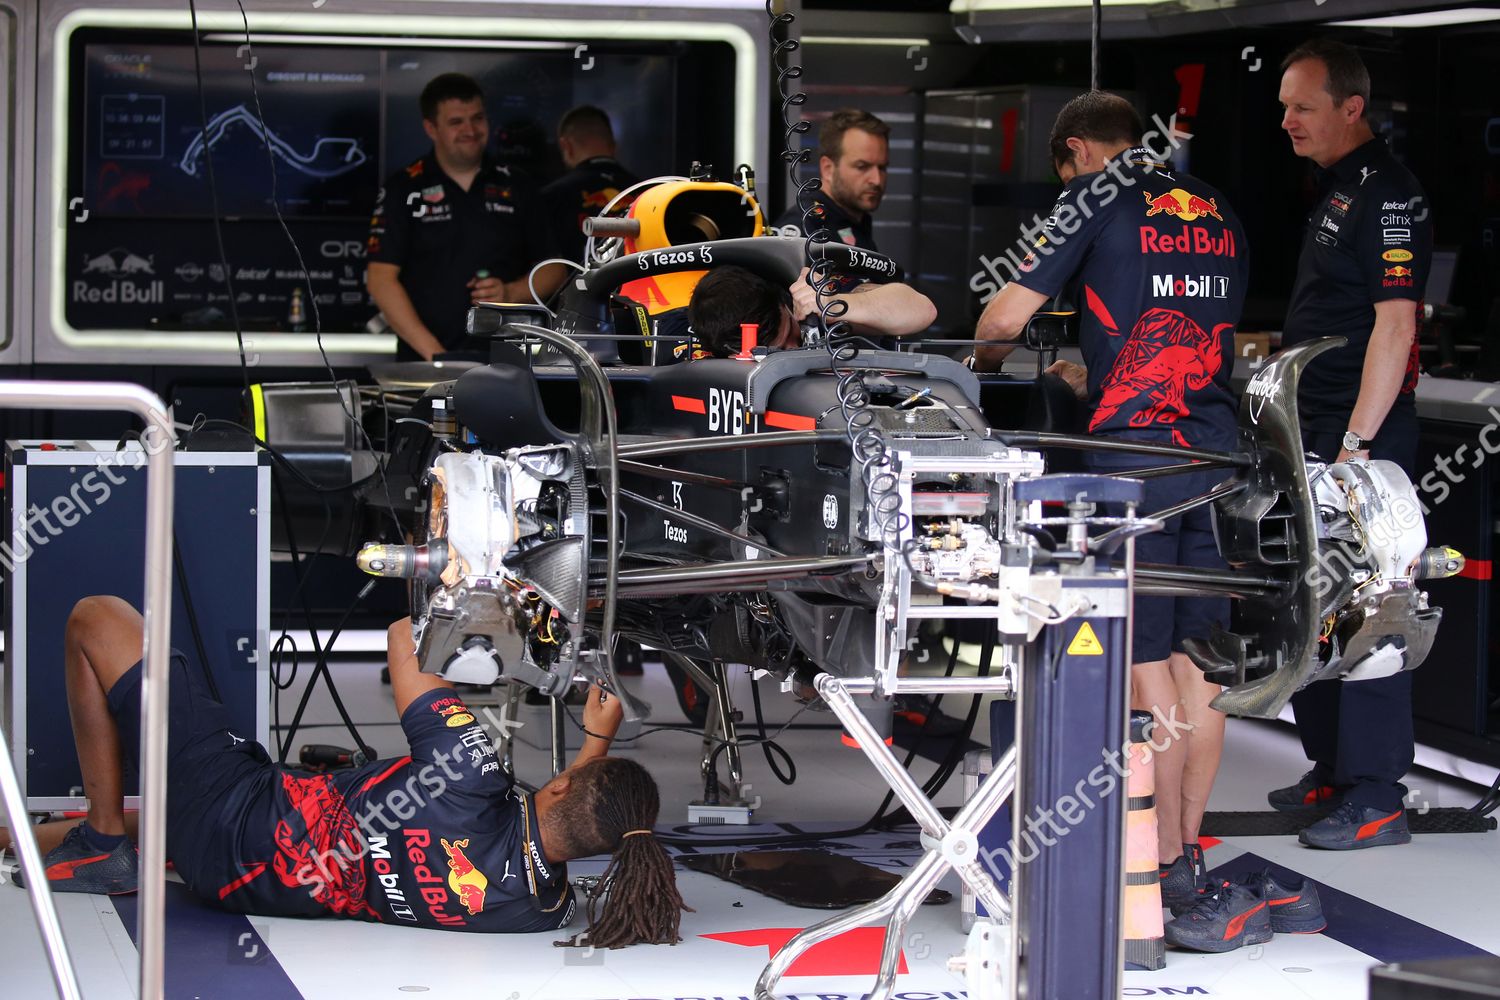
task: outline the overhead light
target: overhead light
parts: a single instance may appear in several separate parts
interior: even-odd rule
[[[802,45],[849,45],[919,47],[926,47],[932,44],[928,38],[908,38],[810,35],[800,38]]]
[[[1092,0],[951,0],[950,12],[954,14],[968,14],[986,12],[1009,12],[1022,13],[1040,9],[1087,8],[1092,6]],[[1103,7],[1114,8],[1142,7],[1165,3],[1176,3],[1180,0],[1101,0]]]
[[[577,46],[570,42],[505,39],[485,39],[438,37],[392,36],[323,35],[292,33],[261,33],[251,32],[248,40],[250,44],[313,45],[337,45],[341,47],[430,47],[488,49],[573,49]],[[203,36],[205,42],[246,43],[246,34],[242,33],[208,33]]]
[[[1334,26],[1377,28],[1424,28],[1500,20],[1500,8],[1474,8],[1470,7],[1392,15],[1361,19],[1326,22]]]

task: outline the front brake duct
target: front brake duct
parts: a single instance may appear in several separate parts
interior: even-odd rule
[[[1324,580],[1316,558],[1318,550],[1313,495],[1307,475],[1297,403],[1297,388],[1303,370],[1315,356],[1346,343],[1343,338],[1324,338],[1284,350],[1252,376],[1241,399],[1239,415],[1240,444],[1255,460],[1238,473],[1246,487],[1215,504],[1215,530],[1223,557],[1234,567],[1282,579],[1285,589],[1279,596],[1239,601],[1233,632],[1217,628],[1209,638],[1184,642],[1185,650],[1210,680],[1229,685],[1211,704],[1224,713],[1260,718],[1275,718],[1294,693],[1310,681],[1318,667],[1317,652],[1320,630],[1318,592]]]

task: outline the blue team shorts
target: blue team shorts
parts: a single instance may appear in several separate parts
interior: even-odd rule
[[[1145,663],[1166,660],[1171,652],[1183,652],[1183,639],[1208,638],[1215,623],[1227,629],[1230,619],[1230,600],[1226,597],[1211,595],[1199,597],[1136,597],[1134,604],[1132,663]],[[1212,505],[1204,505],[1166,521],[1163,530],[1136,537],[1136,563],[1153,563],[1221,570],[1228,568],[1218,551],[1212,527]],[[1144,480],[1144,499],[1138,513],[1147,516],[1208,491],[1232,474],[1222,467]],[[1117,474],[1123,471],[1172,464],[1158,457],[1085,453],[1086,470],[1098,474]]]

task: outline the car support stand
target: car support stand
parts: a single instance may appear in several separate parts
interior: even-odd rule
[[[1008,915],[1011,907],[979,860],[977,833],[1013,791],[1016,774],[1016,753],[1013,747],[951,823],[944,819],[861,711],[851,696],[875,691],[873,679],[842,679],[826,673],[817,676],[816,686],[819,693],[921,828],[921,841],[927,850],[909,873],[883,897],[802,931],[777,953],[756,982],[758,1000],[773,1000],[777,984],[794,962],[813,946],[878,919],[887,922],[879,975],[870,998],[889,998],[893,990],[906,927],[917,909],[950,869],[968,884],[991,913]],[[1009,677],[973,679],[964,690],[1006,695],[1012,690]],[[920,680],[901,681],[899,693],[955,693],[955,687],[927,685]]]
[[[756,983],[757,1000],[772,1000],[779,979],[810,947],[879,919],[887,925],[880,969],[870,999],[892,996],[902,943],[915,910],[950,869],[971,889],[990,915],[971,930],[970,953],[953,965],[966,971],[973,997],[1117,997],[1121,984],[1124,833],[1127,798],[1123,780],[1106,781],[1110,750],[1124,747],[1129,688],[1128,628],[1135,535],[1160,528],[1161,521],[1135,515],[1143,492],[1140,481],[1085,475],[1044,475],[1010,482],[1011,515],[1022,528],[1065,528],[1069,557],[1050,566],[1002,569],[1000,586],[966,590],[972,603],[962,607],[912,605],[912,575],[897,554],[903,538],[887,540],[883,625],[890,632],[876,650],[901,649],[907,617],[973,616],[987,608],[1021,662],[997,677],[897,678],[895,658],[883,659],[875,677],[841,678],[824,672],[815,680],[818,692],[920,827],[924,853],[911,871],[885,897],[802,931],[774,956]],[[1020,721],[1016,739],[951,823],[946,821],[860,710],[854,696],[945,692],[1018,696]],[[1007,832],[984,829],[1012,793],[1016,797],[1010,841],[1014,907],[992,879],[996,850],[980,850],[980,832],[998,833],[1003,847]],[[1092,785],[1089,776],[1108,786],[1096,798],[1054,838],[1031,829],[1022,837],[1022,817],[1050,817]],[[930,461],[899,452],[894,465],[897,475]],[[980,459],[972,467],[1003,478],[1005,459]],[[1095,517],[1094,503],[1122,504],[1124,517]],[[1067,505],[1066,517],[1037,518],[1046,501]],[[1094,525],[1111,528],[1107,542],[1088,537]],[[1114,569],[1107,560],[1122,549],[1123,567]],[[909,488],[901,497],[911,509]]]

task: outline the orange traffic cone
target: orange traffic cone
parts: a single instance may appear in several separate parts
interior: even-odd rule
[[[1147,744],[1153,724],[1151,713],[1132,711],[1130,716],[1128,804],[1126,843],[1126,870],[1124,896],[1124,958],[1127,969],[1155,971],[1165,967],[1165,950],[1160,883],[1158,871],[1158,840],[1154,796],[1154,767]]]

